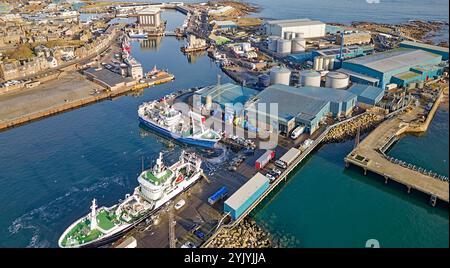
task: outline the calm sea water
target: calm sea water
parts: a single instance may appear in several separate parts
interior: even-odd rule
[[[262,8],[261,12],[257,16],[276,19],[297,18],[307,17],[308,18],[321,20],[325,22],[332,22],[349,23],[353,21],[368,21],[388,23],[395,23],[404,22],[411,19],[434,20],[449,21],[449,6],[447,0],[378,0],[379,3],[373,3],[377,0],[248,0],[243,2],[252,3]],[[131,0],[127,2],[149,2],[146,0]],[[188,0],[182,2],[206,2],[198,0]],[[173,2],[169,0],[156,1],[159,2]]]
[[[407,194],[405,188],[391,183],[386,186],[382,178],[374,175],[363,176],[362,171],[356,168],[345,169],[343,158],[353,149],[354,140],[343,143],[326,145],[321,148],[304,163],[285,185],[255,213],[256,220],[278,237],[294,237],[298,240],[290,246],[301,247],[364,247],[367,239],[377,239],[382,247],[449,247],[449,219],[448,208],[433,208],[427,204],[427,197],[417,193]],[[449,135],[448,129],[449,115],[448,110],[440,109],[437,113],[427,134],[421,137],[408,136],[395,145],[389,154],[405,160],[448,175],[449,145],[448,141]]]
[[[177,76],[175,82],[147,89],[141,95],[120,97],[111,101],[105,101],[35,122],[0,133],[0,247],[55,247],[60,234],[71,222],[87,213],[92,198],[98,198],[99,205],[112,205],[137,185],[136,178],[140,171],[140,158],[144,156],[148,165],[160,150],[167,150],[163,140],[139,128],[136,114],[137,106],[144,101],[158,98],[176,90],[215,83],[217,75],[222,73],[206,56],[187,58],[178,51],[183,42],[170,37],[147,43],[133,42],[132,53],[143,64],[146,71],[155,66],[166,69]],[[361,175],[360,170],[343,168],[343,157],[351,150],[352,142],[324,146],[306,162],[281,190],[266,201],[255,214],[256,219],[277,234],[294,236],[299,241],[292,246],[310,247],[329,246],[341,246],[362,247],[367,239],[374,238],[379,240],[382,246],[418,247],[439,246],[448,246],[448,211],[429,207],[424,196],[407,195],[404,190],[386,186],[377,177]],[[444,158],[445,150],[448,155],[448,143],[439,143],[448,140],[448,111],[436,117],[427,136],[410,138],[413,143],[430,138],[417,153],[416,147],[406,146],[398,151],[399,155],[420,153],[424,167],[435,160],[436,150],[444,151],[438,158],[440,164],[428,167],[437,170],[448,170],[448,157]],[[174,12],[164,12],[163,17],[169,21],[169,30],[182,24],[183,16]],[[402,146],[403,139],[389,152],[394,155],[398,147]],[[231,81],[222,74],[222,82]]]

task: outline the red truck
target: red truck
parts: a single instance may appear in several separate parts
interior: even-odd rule
[[[260,169],[264,168],[264,167],[269,161],[275,157],[275,152],[271,150],[267,150],[263,155],[256,160],[255,165],[256,170],[260,170]]]

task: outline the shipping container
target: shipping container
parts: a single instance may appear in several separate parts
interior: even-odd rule
[[[240,188],[224,202],[224,212],[229,213],[233,220],[235,220],[241,216],[269,187],[270,180],[265,176],[258,172],[255,176],[250,179]]]
[[[301,154],[301,151],[299,149],[295,148],[291,148],[290,150],[283,155],[280,159],[282,161],[288,166]]]
[[[218,201],[224,198],[228,193],[228,189],[224,186],[223,186],[216,192],[208,198],[208,203],[211,205],[213,205]]]
[[[267,150],[263,155],[256,160],[255,164],[255,168],[258,170],[264,168],[264,167],[269,161],[275,157],[275,152],[271,150]]]

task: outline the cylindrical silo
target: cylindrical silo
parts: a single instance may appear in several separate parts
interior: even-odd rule
[[[329,70],[334,70],[335,63],[336,59],[333,57],[334,58],[330,58],[330,66]]]
[[[320,70],[319,62],[319,58],[317,55],[314,59],[313,69],[317,71]]]
[[[270,76],[266,74],[262,74],[258,76],[258,84],[262,87],[268,87],[270,84]]]
[[[329,72],[326,76],[326,87],[338,89],[344,89],[348,87],[349,83],[349,77],[347,74],[339,72]]]
[[[300,74],[300,84],[301,86],[305,86],[320,87],[321,80],[321,76],[319,72],[312,70],[307,70],[305,71],[301,71]]]
[[[272,51],[277,51],[277,43],[280,38],[277,36],[270,36],[268,42],[268,49]]]
[[[319,57],[318,61],[320,62],[318,62],[319,70],[323,70],[323,66],[324,58],[323,57]]]
[[[290,84],[290,80],[291,72],[290,70],[284,67],[278,66],[274,66],[270,71],[270,84],[279,84],[288,85]]]
[[[287,54],[291,53],[291,40],[280,39],[277,43],[277,53],[283,54]]]
[[[292,40],[292,45],[291,50],[292,48],[292,53],[304,52],[306,47],[306,40],[302,38],[298,38],[298,37]]]
[[[325,70],[329,70],[330,62],[330,58],[326,57],[328,58],[324,58],[323,63],[322,69]]]

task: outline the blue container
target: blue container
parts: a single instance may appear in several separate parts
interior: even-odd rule
[[[228,193],[228,189],[224,186],[223,186],[216,192],[211,196],[208,199],[208,203],[211,205],[213,205],[218,201],[224,198]]]

